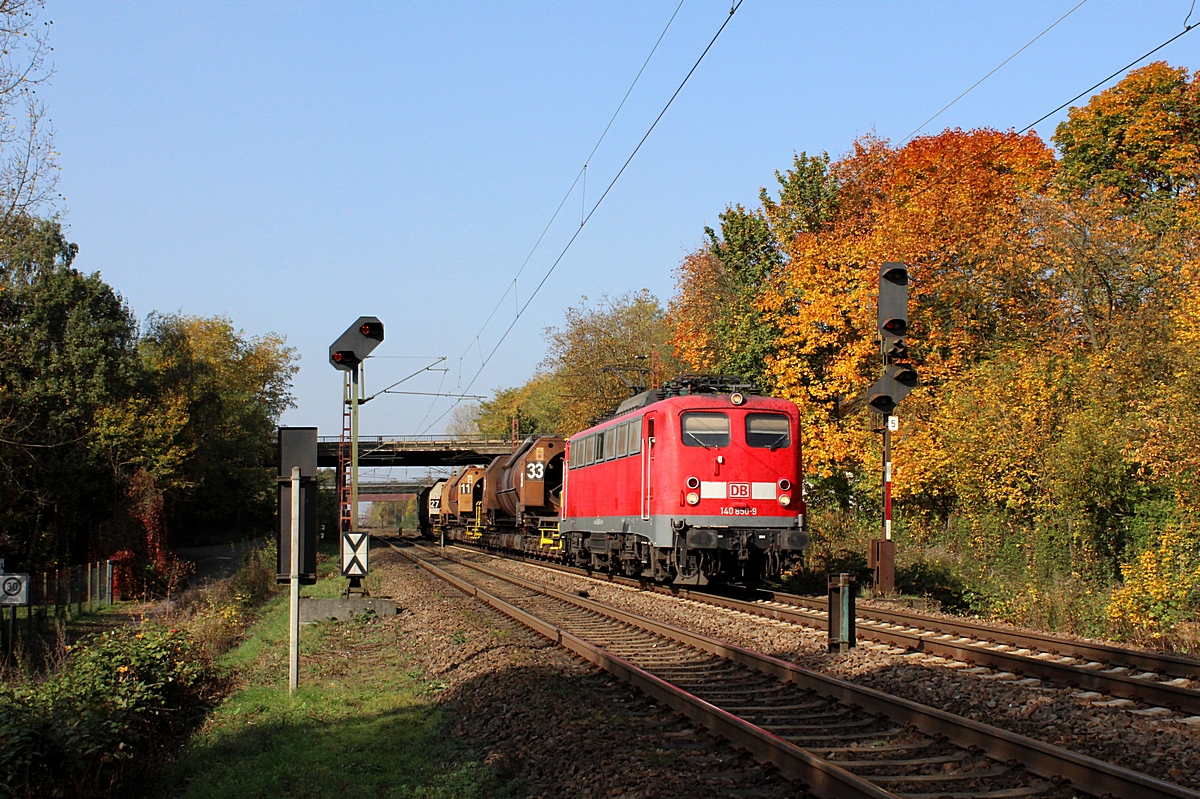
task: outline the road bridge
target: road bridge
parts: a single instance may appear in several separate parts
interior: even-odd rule
[[[459,439],[447,436],[359,436],[359,467],[395,466],[400,467],[448,467],[486,463],[496,456],[512,453],[513,447],[510,439]],[[341,439],[337,436],[325,436],[318,439],[318,467],[336,468],[338,462],[338,449]]]
[[[359,502],[402,502],[418,496],[420,492],[431,485],[432,481],[417,482],[411,481],[385,481],[381,482],[359,482]]]

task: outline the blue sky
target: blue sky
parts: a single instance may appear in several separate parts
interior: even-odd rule
[[[388,331],[377,355],[450,357],[442,390],[466,385],[515,313],[512,294],[476,344],[474,335],[525,259],[679,1],[629,3],[96,2],[49,0],[55,77],[41,92],[57,130],[64,218],[79,249],[78,268],[101,272],[142,318],[152,311],[228,316],[248,334],[282,333],[303,357],[287,425],[316,424],[328,435],[340,431],[340,376],[326,361],[328,345],[360,314],[378,315]],[[798,151],[843,153],[857,136],[873,132],[896,142],[1079,2],[746,2],[471,390],[482,394],[527,380],[543,357],[542,331],[578,300],[648,288],[665,302],[673,292],[672,270],[728,203],[758,206],[757,194]],[[1192,2],[1089,1],[927,128],[1022,127],[1180,30]],[[587,204],[594,202],[729,12],[729,0],[687,0],[588,169]],[[364,434],[415,434],[449,406],[421,397],[387,396],[364,407]],[[517,283],[517,301],[523,304],[578,225],[583,200],[577,189]],[[368,362],[367,389],[380,388],[422,364],[390,356]],[[1155,56],[1187,67],[1195,66],[1200,32],[1184,37]],[[413,391],[435,391],[442,375],[432,373],[404,384]],[[1065,112],[1037,128],[1047,138]]]

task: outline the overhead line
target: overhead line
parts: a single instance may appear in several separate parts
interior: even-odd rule
[[[562,260],[589,221],[673,103],[725,29],[744,0],[738,0],[731,8],[728,15],[665,105],[614,177],[573,234],[527,300],[467,385],[462,391],[469,391],[486,366]],[[454,408],[457,402],[426,427],[426,431],[439,421]]]
[[[533,256],[582,177],[586,182],[586,168],[597,151],[639,80],[652,57],[674,21],[685,0],[680,1],[607,124],[574,180],[552,215],[516,274],[473,339],[472,344],[479,338],[503,303],[509,292],[513,290],[517,281]],[[471,347],[469,343],[460,358],[464,357]]]
[[[613,124],[675,19],[685,0],[681,0],[678,4],[634,78],[600,136],[585,160],[583,165],[524,260],[518,271],[485,320],[478,331],[458,358],[460,364],[473,345],[478,342],[511,290],[516,301],[515,289],[517,281],[530,261],[582,177],[586,183],[586,170],[588,165],[607,135]],[[428,408],[422,420],[426,419],[436,403],[435,399]],[[438,417],[434,424],[443,417]]]
[[[901,146],[947,110],[972,91],[1051,30],[1086,3],[1089,0],[1082,0],[1059,18],[973,84],[932,116],[919,125],[902,140],[898,146]]]
[[[1101,86],[1105,84],[1193,30],[1197,25],[1191,25],[1109,75],[1019,130],[1014,134],[1020,136],[1030,131],[1037,125]],[[908,203],[939,185],[943,185],[948,179],[957,177],[966,166],[961,165],[946,176],[925,184],[922,188],[908,197]],[[1005,144],[1002,140],[977,157],[976,159],[992,155]]]
[[[517,315],[483,362],[464,390],[469,390],[484,368],[502,344],[517,322],[530,305],[571,247],[578,236],[619,179],[696,70],[728,24],[743,1],[738,0],[716,33],[665,105],[585,218],[536,287]]]
[[[1191,24],[1179,33],[1160,44],[1122,68],[1114,72],[1102,80],[1094,84],[1067,101],[1028,125],[1017,132],[1019,136],[1027,132],[1038,124],[1087,94],[1116,77],[1188,33],[1197,26]]]

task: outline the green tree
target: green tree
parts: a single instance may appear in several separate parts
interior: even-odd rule
[[[96,417],[111,403],[131,397],[136,385],[136,325],[122,298],[96,274],[84,275],[71,266],[79,248],[65,239],[58,221],[24,218],[0,244],[0,520],[0,550],[13,564],[31,568],[86,555],[91,537],[110,517],[120,495],[113,471],[93,450],[91,437]]]

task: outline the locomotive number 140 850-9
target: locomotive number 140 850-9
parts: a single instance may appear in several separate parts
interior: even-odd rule
[[[730,506],[725,507],[721,507],[720,510],[721,515],[734,516],[753,516],[757,515],[757,508]]]

